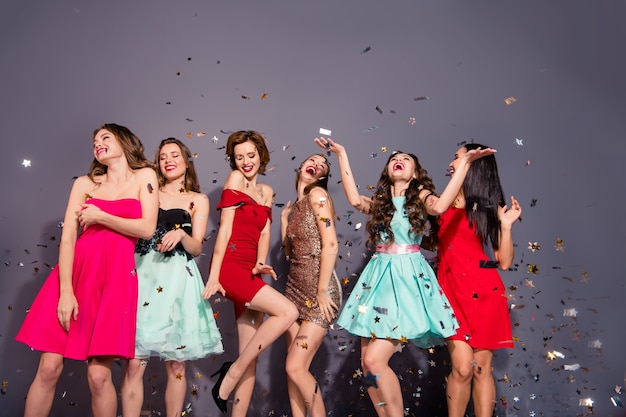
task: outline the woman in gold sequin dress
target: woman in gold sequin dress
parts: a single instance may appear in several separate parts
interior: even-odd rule
[[[309,368],[314,356],[321,345],[328,329],[335,318],[341,301],[341,291],[334,269],[336,261],[338,244],[335,229],[333,204],[327,189],[329,165],[324,155],[316,154],[306,159],[297,170],[296,179],[297,200],[293,205],[287,204],[281,213],[281,232],[287,258],[290,263],[290,267],[285,296],[297,306],[299,313],[299,318],[287,331],[288,352],[286,362],[286,370],[288,377],[288,390],[293,417],[306,417],[308,412],[311,417],[322,417],[326,415],[321,390]]]

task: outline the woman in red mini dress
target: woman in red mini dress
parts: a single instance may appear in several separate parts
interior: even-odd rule
[[[448,416],[453,417],[464,417],[471,393],[476,417],[491,417],[495,402],[495,385],[492,374],[493,349],[513,347],[511,327],[505,288],[496,268],[509,269],[512,263],[514,252],[511,232],[513,223],[521,217],[521,206],[512,196],[510,210],[504,204],[504,197],[498,174],[495,156],[489,155],[474,162],[467,173],[460,192],[454,203],[439,219],[439,255],[438,280],[454,311],[460,326],[456,334],[447,340],[452,363],[452,370],[447,380]],[[453,176],[460,159],[469,150],[486,147],[475,143],[460,147],[450,165],[450,172]],[[492,245],[495,261],[490,261],[484,251],[484,245]]]
[[[263,137],[257,131],[239,131],[229,135],[226,151],[232,170],[225,182],[221,200],[217,207],[221,211],[220,222],[207,282],[203,295],[206,299],[218,292],[234,302],[239,343],[239,355],[236,361],[224,363],[218,372],[220,376],[212,391],[213,398],[221,412],[227,413],[227,400],[231,392],[235,393],[231,416],[246,416],[255,383],[256,361],[258,356],[287,330],[298,317],[298,310],[288,299],[261,279],[261,274],[269,274],[276,280],[274,269],[265,263],[270,243],[271,210],[273,191],[268,185],[256,183],[258,175],[263,173],[269,160],[269,154]],[[270,318],[262,320],[266,313]]]
[[[89,174],[76,179],[69,196],[59,248],[59,263],[49,276],[34,301],[16,339],[41,352],[38,370],[27,394],[24,416],[48,416],[52,407],[56,385],[62,371],[64,358],[87,361],[87,375],[92,398],[93,417],[115,417],[117,413],[117,394],[112,381],[111,368],[115,358],[130,358],[134,356],[136,322],[137,280],[135,272],[134,249],[137,238],[149,238],[155,231],[158,209],[158,182],[150,161],[145,158],[141,142],[128,128],[114,124],[105,124],[93,133],[93,160]]]

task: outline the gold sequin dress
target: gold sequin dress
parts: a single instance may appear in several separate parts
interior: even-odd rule
[[[291,246],[290,267],[285,296],[296,305],[299,311],[299,320],[312,322],[327,329],[332,323],[324,319],[317,304],[317,289],[320,270],[321,238],[315,216],[312,210],[308,195],[294,204],[290,213],[286,232],[286,236]],[[341,291],[337,277],[334,270],[328,286],[328,295],[338,307],[341,303]]]

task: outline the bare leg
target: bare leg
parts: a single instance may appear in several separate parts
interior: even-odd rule
[[[495,384],[492,373],[492,366],[493,352],[489,350],[474,350],[474,359],[476,364],[474,367],[473,377],[472,398],[476,417],[492,417],[495,404],[495,397],[496,393]]]
[[[310,370],[311,363],[323,340],[326,333],[325,329],[311,322],[304,322],[299,326],[296,322],[288,329],[288,352],[286,362],[286,370],[288,377],[288,384],[289,396],[293,417],[306,417],[307,409],[312,417],[324,417],[326,413],[320,388]]]
[[[111,369],[113,361],[112,357],[92,357],[88,359],[88,381],[92,397],[92,411],[94,417],[116,417],[117,409],[117,393],[112,381]]]
[[[464,417],[470,397],[473,372],[473,365],[474,357],[473,350],[470,345],[462,341],[454,340],[448,340],[447,343],[451,358],[452,365],[452,369],[447,379],[447,385],[446,389],[448,412],[448,417]]]
[[[391,341],[384,339],[362,339],[362,364],[364,375],[370,374],[375,380],[377,387],[372,387],[368,388],[368,392],[376,410],[377,414],[381,417],[404,417],[404,409],[402,395],[399,381],[396,374],[389,366],[389,360],[396,350],[398,341]]]
[[[137,417],[140,415],[143,403],[144,395],[143,375],[144,375],[147,361],[139,359],[129,359],[127,363],[121,387],[122,415],[124,417]]]
[[[257,361],[255,359],[246,369],[241,379],[240,379],[233,392],[233,404],[231,417],[246,417],[253,393],[255,382]],[[237,320],[237,324],[239,345],[239,355],[250,341],[260,326],[263,321],[263,313],[254,310],[246,309]]]
[[[187,386],[187,380],[185,374],[186,365],[185,362],[167,361],[166,362],[167,381],[165,393],[166,417],[181,417],[183,407]]]
[[[24,417],[44,417],[49,415],[53,403],[56,385],[63,369],[63,356],[59,354],[47,352],[43,352],[40,357],[40,360],[37,372],[28,392],[25,406]]]
[[[298,317],[298,310],[290,301],[277,291],[269,286],[263,286],[250,303],[250,309],[266,313],[271,316],[262,323],[249,341],[241,351],[239,356],[236,361],[232,364],[223,381],[219,390],[219,397],[223,399],[228,398],[230,394],[241,379],[249,366],[258,358],[259,354],[265,350],[289,328]]]

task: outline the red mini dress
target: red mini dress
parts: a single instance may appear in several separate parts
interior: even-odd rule
[[[256,264],[258,244],[261,232],[269,219],[271,223],[272,217],[271,207],[258,204],[253,198],[242,192],[231,189],[224,189],[217,210],[236,206],[231,235],[227,245],[221,267],[219,279],[220,283],[226,292],[226,297],[234,302],[236,318],[248,307],[247,305],[261,288],[266,285],[260,275],[253,275],[252,270]]]
[[[508,305],[504,285],[495,264],[486,255],[480,238],[470,226],[465,210],[452,207],[439,217],[440,230],[438,234],[439,240],[439,251],[438,280],[453,309],[460,328],[448,339],[466,341],[473,349],[486,349],[513,348],[512,332]]]

